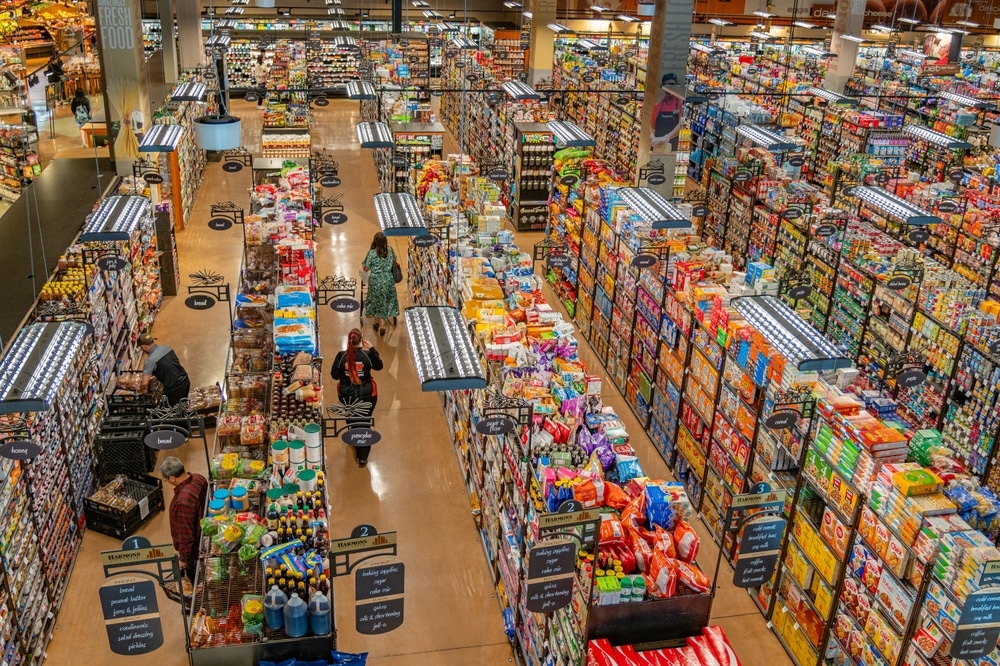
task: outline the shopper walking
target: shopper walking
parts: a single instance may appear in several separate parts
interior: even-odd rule
[[[381,232],[377,232],[374,237],[370,249],[362,263],[362,273],[367,272],[368,290],[364,305],[365,315],[375,319],[374,329],[382,336],[386,331],[391,317],[392,325],[396,325],[399,308],[394,276],[394,267],[397,263],[393,250],[388,245],[385,235]]]
[[[257,106],[261,107],[264,102],[266,95],[266,85],[268,78],[269,72],[264,60],[264,54],[259,55],[253,71],[254,81],[257,87]]]
[[[181,460],[173,456],[169,456],[164,459],[159,468],[161,475],[175,490],[169,506],[169,520],[172,542],[178,556],[180,568],[187,579],[193,583],[200,546],[201,536],[200,520],[204,511],[208,488],[208,483],[205,477],[197,473],[187,472]]]
[[[364,339],[361,331],[355,327],[349,331],[346,349],[338,353],[334,360],[331,370],[333,379],[338,381],[338,400],[345,406],[355,406],[351,417],[346,420],[350,428],[370,426],[372,413],[377,402],[377,385],[371,372],[383,369],[383,362],[379,354],[370,341]],[[358,465],[363,468],[367,463],[371,447],[354,447]]]
[[[143,367],[143,388],[147,387],[154,377],[164,385],[164,392],[170,406],[174,406],[189,396],[191,385],[189,377],[172,348],[168,346],[155,344],[154,339],[149,333],[144,333],[139,336],[138,343],[147,355]]]
[[[92,122],[92,114],[90,101],[82,90],[78,89],[71,103],[71,109],[77,125],[81,133],[81,139],[84,147],[88,147],[87,135],[84,131],[84,127],[88,124]]]

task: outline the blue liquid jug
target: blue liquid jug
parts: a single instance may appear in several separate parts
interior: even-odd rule
[[[315,635],[325,635],[331,632],[331,606],[328,598],[322,592],[318,591],[313,594],[308,606],[310,631]]]
[[[288,600],[286,595],[277,585],[273,585],[265,598],[264,606],[265,616],[265,621],[269,629],[274,630],[281,630],[284,626],[284,615],[283,610]]]
[[[306,602],[301,599],[294,591],[283,609],[284,616],[285,632],[288,637],[302,637],[308,633],[308,614]]]

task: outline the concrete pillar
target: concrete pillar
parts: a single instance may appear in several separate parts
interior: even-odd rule
[[[95,19],[101,57],[106,116],[110,128],[112,123],[118,122],[123,125],[141,117],[147,125],[150,121],[151,115],[148,91],[148,81],[141,29],[141,9],[140,0],[96,0]],[[138,88],[138,98],[132,116],[124,119],[110,100],[114,95],[114,88],[118,83],[133,84]],[[112,149],[112,157],[119,175],[132,175],[131,169],[132,159],[128,156],[116,154]],[[144,127],[137,127],[136,133],[143,131]]]
[[[668,198],[672,195],[673,176],[676,163],[677,141],[682,122],[683,102],[686,92],[686,70],[691,32],[691,17],[694,5],[693,0],[655,0],[653,18],[651,22],[645,91],[640,118],[641,122],[638,168],[640,179],[637,185],[652,187]],[[648,167],[657,161],[663,165],[664,182],[644,183],[643,174],[657,172],[658,164],[652,172]]]
[[[829,60],[829,68],[823,85],[826,89],[839,93],[843,93],[847,81],[851,78],[857,58],[858,44],[850,40],[841,39],[843,35],[861,36],[866,4],[866,0],[837,0],[835,7],[836,17],[834,21],[831,45],[831,52],[836,53],[838,57]]]
[[[532,12],[530,36],[528,76],[528,85],[533,85],[544,79],[551,80],[555,33],[550,30],[547,25],[556,21],[557,0],[532,0],[525,4],[525,8]]]
[[[161,23],[162,45],[162,61],[164,73],[164,82],[169,85],[176,83],[178,79],[178,64],[177,41],[173,31],[174,11],[174,0],[157,0],[157,10]]]
[[[204,45],[201,27],[200,2],[193,2],[189,0],[181,0],[175,4],[176,12],[179,53],[178,63],[181,70],[201,67],[205,63]],[[168,27],[164,26],[164,39],[166,39]]]

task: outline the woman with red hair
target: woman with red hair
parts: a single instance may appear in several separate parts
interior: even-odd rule
[[[372,371],[383,369],[383,362],[377,351],[369,341],[364,339],[360,330],[356,328],[349,331],[346,349],[338,353],[334,360],[331,370],[333,379],[338,381],[338,399],[344,405],[349,407],[353,406],[352,417],[347,419],[349,427],[370,427],[372,414],[377,401],[377,386],[372,376]],[[358,466],[366,467],[371,447],[355,447]]]

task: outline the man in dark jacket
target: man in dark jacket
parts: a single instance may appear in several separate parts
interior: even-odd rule
[[[147,386],[154,376],[164,385],[164,394],[167,398],[170,406],[174,406],[183,399],[187,398],[191,387],[189,378],[174,351],[168,346],[155,344],[154,339],[150,334],[144,333],[139,336],[138,342],[147,356],[143,366],[143,387]]]
[[[163,460],[159,468],[164,479],[174,487],[174,494],[169,507],[169,519],[172,542],[178,556],[180,569],[193,584],[200,546],[201,534],[200,523],[205,507],[208,489],[208,483],[205,477],[197,473],[188,473],[183,464],[177,457],[169,456]]]

